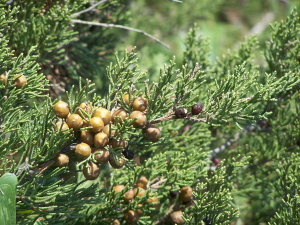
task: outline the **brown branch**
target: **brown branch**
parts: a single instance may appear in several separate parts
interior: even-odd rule
[[[149,120],[149,124],[154,124],[159,123],[164,121],[180,119],[184,119],[193,121],[198,122],[205,122],[206,120],[205,118],[201,118],[193,117],[193,116],[189,114],[185,117],[183,118],[179,118],[174,115],[168,115],[169,113],[166,114],[166,115],[157,119],[150,121]]]
[[[153,36],[141,30],[124,26],[120,25],[112,24],[101,23],[95,22],[86,21],[78,20],[73,19],[75,20],[70,20],[70,22],[75,23],[77,23],[89,25],[99,26],[111,28],[118,28],[132,31],[143,34],[144,35],[154,40],[167,48],[171,48],[169,46]]]
[[[211,154],[211,158],[217,157],[216,156],[216,155],[222,152],[226,149],[230,147],[234,142],[238,141],[249,132],[254,130],[255,128],[254,126],[250,125],[249,125],[245,127],[244,126],[243,130],[238,131],[234,136],[233,138],[226,141],[225,143],[218,147],[214,149],[212,153]]]
[[[92,10],[94,8],[103,3],[107,2],[109,0],[103,0],[99,2],[86,9],[81,11],[77,13],[75,13],[69,16],[72,17],[77,17],[82,14]]]
[[[155,225],[160,224],[162,222],[166,220],[173,211],[173,209],[175,205],[175,203],[173,203],[169,208],[165,215],[160,219],[153,224]]]
[[[160,184],[161,184],[167,181],[167,178],[163,178],[165,179],[161,178],[159,181],[150,186],[151,189],[155,189],[159,188]]]

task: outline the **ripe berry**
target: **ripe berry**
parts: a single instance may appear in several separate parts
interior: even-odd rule
[[[119,117],[118,120],[118,123],[122,124],[122,120],[124,121],[127,116],[127,112],[126,111],[122,109],[118,109],[118,110],[114,112],[112,116],[112,121],[114,125],[116,123],[114,122],[118,119],[116,117]]]
[[[197,115],[201,113],[203,109],[203,106],[201,102],[198,102],[193,106],[191,112],[192,110],[192,115]]]
[[[145,125],[147,121],[145,114],[139,111],[134,111],[130,114],[129,118],[132,119],[138,118],[132,123],[133,127],[138,128],[143,128]]]
[[[80,137],[82,142],[83,142],[89,145],[93,145],[94,143],[94,134],[89,130],[83,130],[85,131],[81,131],[81,135]]]
[[[57,117],[62,118],[66,118],[70,112],[69,107],[67,103],[63,101],[58,101],[54,106],[54,112]]]
[[[213,166],[218,166],[220,164],[221,160],[221,159],[214,157],[213,159],[212,157]]]
[[[1,75],[0,76],[0,80],[2,80],[4,87],[7,83],[7,79],[5,75],[3,74]]]
[[[128,150],[123,151],[122,153],[125,158],[129,160],[132,160],[134,157],[134,152],[130,150],[126,149]]]
[[[178,191],[170,191],[170,195],[173,199],[174,198],[178,195]]]
[[[18,74],[14,76],[14,80],[13,82],[17,89],[18,89],[22,88],[26,83],[27,85],[27,78],[23,75],[20,76],[20,74]]]
[[[127,224],[133,225],[137,223],[139,219],[139,216],[137,212],[132,210],[128,210],[130,211],[126,212],[124,217],[126,222],[127,222]]]
[[[125,187],[124,185],[117,185],[113,187],[113,190],[116,192],[114,193],[118,193],[122,191]]]
[[[143,177],[139,178],[136,182],[136,186],[141,188],[146,189],[147,187],[148,180],[147,179],[144,175]]]
[[[105,127],[108,123],[109,123],[111,119],[111,115],[109,111],[107,109],[103,108],[99,108],[95,110],[93,115],[94,117],[98,117],[101,118],[104,124]]]
[[[80,143],[79,145],[78,143],[75,149],[75,153],[77,156],[78,157],[82,159],[84,159],[90,156],[91,153],[91,149],[89,145],[85,143]]]
[[[104,127],[104,124],[101,118],[97,117],[92,117],[89,122],[89,126],[93,127],[91,129],[91,130],[93,133],[97,133],[101,132]]]
[[[171,213],[170,218],[171,216],[171,220],[173,224],[181,225],[184,224],[185,221],[183,220],[182,215],[183,215],[182,211],[173,211],[175,212]]]
[[[144,212],[140,209],[137,209],[137,213],[140,215]],[[141,208],[144,206],[142,204],[138,204],[138,207]]]
[[[116,131],[117,130],[111,130],[111,132],[110,136],[109,136],[110,128],[109,124],[108,123],[105,127],[104,125],[103,131],[109,138],[110,137],[114,136],[114,135]]]
[[[127,203],[131,202],[131,201],[134,197],[134,193],[132,189],[128,190],[127,192],[125,192],[123,200]]]
[[[147,108],[148,104],[148,100],[146,98],[142,97],[139,97],[135,99],[132,105],[134,111],[141,111],[141,112],[145,110]]]
[[[90,114],[92,110],[91,105],[87,103],[83,102],[84,103],[81,103],[78,110],[77,109],[77,114],[79,114],[80,116],[79,110],[83,111],[88,114]],[[84,118],[88,118],[85,116],[84,116]],[[86,114],[82,113],[84,115]]]
[[[148,203],[152,203],[152,205],[156,206],[159,202],[156,196],[150,196],[147,200]]]
[[[104,164],[108,162],[109,160],[109,155],[110,155],[109,151],[104,148],[97,148],[94,153],[94,158],[97,162],[99,164]],[[100,154],[95,154],[95,153],[99,153]]]
[[[128,146],[128,142],[123,140],[120,140],[112,139],[112,143],[111,143],[113,148],[123,147],[124,149]]]
[[[150,141],[153,142],[157,142],[160,138],[161,134],[160,130],[156,125],[152,124],[147,124],[149,125],[145,125],[147,126],[143,128],[143,133],[145,138]]]
[[[207,217],[203,219],[203,222],[207,225],[209,225],[211,222],[209,217]]]
[[[61,131],[60,130],[60,128],[62,132],[61,133],[62,135],[65,131],[66,133],[68,129],[69,131],[69,126],[65,123],[64,123],[61,121],[60,121],[56,123],[54,127],[55,132]]]
[[[145,193],[146,192],[145,189],[138,187],[133,189],[134,195],[135,197],[137,194],[138,197],[142,197]]]
[[[185,202],[189,202],[192,199],[193,195],[192,196],[193,191],[191,187],[187,186],[181,188],[179,196],[181,200]]]
[[[122,168],[124,166],[125,162],[125,160],[119,157],[115,156],[112,155],[114,154],[110,154],[109,161],[110,164],[113,168],[118,169]]]
[[[126,104],[129,105],[129,96],[130,95],[126,94],[124,96],[123,94],[123,99]]]
[[[69,161],[69,157],[67,155],[63,154],[59,154],[56,158],[56,165],[60,167],[64,167],[68,165]]]
[[[177,108],[175,111],[175,116],[178,118],[182,118],[186,117],[187,113],[187,109],[185,108]]]
[[[89,127],[89,122],[85,120],[89,118],[85,118],[84,120],[83,118],[83,123],[82,128]]]
[[[101,132],[102,133],[97,133],[94,138],[94,145],[97,147],[104,147],[109,143],[109,139],[107,135],[106,134]]]
[[[119,220],[115,219],[110,225],[120,225],[120,224]]]
[[[83,119],[77,114],[71,114],[67,119],[67,121],[66,121],[69,127],[76,131],[77,130],[78,130],[82,127],[83,123]]]
[[[89,167],[85,166],[84,165],[83,172],[83,173],[86,179],[89,180],[94,180],[99,176],[100,172],[100,170],[99,165],[91,161],[88,163]]]

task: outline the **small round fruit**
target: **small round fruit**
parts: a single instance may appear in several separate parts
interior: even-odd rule
[[[103,132],[109,137],[115,136],[114,135],[116,131],[117,130],[111,130],[111,134],[109,134],[110,130],[110,127],[108,123],[105,127],[104,125]]]
[[[143,128],[145,125],[147,121],[145,114],[139,111],[134,111],[130,114],[129,118],[132,119],[138,118],[132,123],[133,127],[138,128]]]
[[[134,111],[141,111],[141,112],[145,110],[147,108],[148,104],[148,100],[146,98],[142,97],[139,97],[135,99],[132,106]]]
[[[175,198],[178,194],[180,192],[176,191],[170,191],[170,196],[173,198]]]
[[[124,217],[126,222],[128,222],[126,223],[132,225],[137,223],[139,219],[139,216],[137,212],[132,210],[128,210],[130,211],[126,212]]]
[[[140,209],[137,209],[137,213],[140,215],[144,212]],[[138,204],[138,207],[141,208],[144,206],[142,204]]]
[[[92,117],[89,122],[89,126],[93,127],[91,129],[91,130],[93,133],[97,133],[101,132],[104,127],[104,124],[101,118],[97,117]]]
[[[207,225],[209,225],[211,222],[210,217],[205,217],[203,220],[203,222]]]
[[[107,109],[103,108],[99,108],[95,110],[93,116],[93,117],[97,117],[101,118],[104,124],[105,127],[111,120],[111,115],[109,111]]]
[[[112,155],[114,154],[110,154],[109,161],[110,164],[113,168],[118,169],[122,168],[124,166],[125,162],[125,160],[119,157],[115,156]]]
[[[201,113],[203,109],[203,106],[201,102],[197,102],[192,108],[191,113],[192,111],[192,115],[197,115]]]
[[[117,117],[119,117],[118,119],[118,123],[122,124],[122,119],[123,121],[125,120],[127,116],[127,112],[123,109],[118,109],[118,110],[114,112],[111,119],[112,119],[113,124],[115,124],[115,122],[117,119]]]
[[[111,143],[113,148],[116,148],[121,147],[126,148],[128,146],[128,142],[123,140],[120,140],[112,139],[112,143]]]
[[[94,143],[94,134],[89,130],[83,130],[85,131],[81,131],[81,135],[80,137],[82,142],[83,142],[89,145],[93,145]]]
[[[171,220],[173,224],[177,224],[180,225],[184,224],[185,221],[183,220],[182,215],[183,215],[182,211],[174,211],[174,212],[170,214]]]
[[[134,157],[134,152],[130,150],[126,149],[128,150],[123,151],[122,153],[125,158],[129,160],[132,160]]]
[[[115,219],[111,224],[112,225],[120,225],[120,224],[119,220]]]
[[[69,107],[67,103],[63,101],[58,101],[54,106],[54,112],[57,117],[62,118],[66,118],[70,112],[70,111]]]
[[[17,89],[18,89],[22,88],[26,83],[27,85],[27,78],[23,75],[20,76],[20,74],[18,74],[14,76],[14,80],[13,82]]]
[[[117,185],[113,187],[113,190],[116,192],[114,193],[118,193],[122,191],[125,187],[124,185]]]
[[[72,115],[68,116],[67,121],[66,121],[69,127],[76,131],[77,130],[78,130],[82,127],[83,123],[83,119],[77,114],[70,114]]]
[[[138,187],[133,189],[134,195],[135,196],[141,197],[145,194],[146,190],[142,188]]]
[[[69,126],[65,123],[64,123],[61,121],[60,121],[56,123],[54,127],[55,132],[57,132],[61,130],[62,131],[61,134],[67,131],[68,129],[69,131]]]
[[[150,196],[147,200],[148,203],[153,203],[151,204],[155,206],[158,205],[159,202],[156,196]]]
[[[81,103],[78,110],[77,109],[77,114],[79,114],[80,116],[79,110],[83,111],[88,114],[90,114],[92,110],[91,105],[85,102]],[[84,113],[81,114],[85,115]],[[86,116],[83,117],[87,118]]]
[[[132,189],[128,190],[127,192],[125,192],[123,200],[127,203],[131,202],[131,201],[134,197],[134,193]]]
[[[98,164],[104,164],[108,162],[109,160],[109,155],[110,155],[109,151],[104,148],[97,148],[94,153],[94,155],[94,159],[96,160]],[[97,154],[95,154],[95,153],[99,153]]]
[[[101,132],[102,133],[97,133],[94,137],[94,145],[97,147],[104,147],[109,143],[109,139],[107,135],[106,134]]]
[[[193,196],[193,191],[191,187],[187,186],[181,188],[179,196],[182,201],[187,202],[191,201],[191,200]]]
[[[161,134],[160,130],[157,126],[153,124],[148,124],[150,125],[145,125],[147,126],[143,128],[143,133],[145,138],[150,141],[153,142],[157,142],[160,138]]]
[[[141,188],[146,189],[147,187],[148,180],[147,179],[144,175],[143,177],[139,178],[136,183],[136,186]]]
[[[64,167],[68,165],[69,161],[69,157],[67,155],[63,154],[59,154],[56,158],[56,165],[60,167]]]
[[[175,116],[178,118],[183,118],[187,116],[187,109],[185,108],[177,108],[175,111]]]
[[[89,167],[85,166],[83,168],[83,173],[86,179],[89,180],[94,180],[99,176],[100,172],[100,170],[99,165],[91,161],[88,163]]]
[[[1,75],[0,76],[0,80],[2,80],[4,87],[7,83],[7,79],[5,75],[3,74]]]
[[[130,95],[126,94],[124,96],[123,94],[123,99],[126,104],[129,105],[129,96]]]
[[[75,149],[75,153],[77,156],[78,157],[82,159],[84,159],[90,156],[91,153],[91,149],[89,145],[85,143],[80,143],[79,145],[78,143]]]

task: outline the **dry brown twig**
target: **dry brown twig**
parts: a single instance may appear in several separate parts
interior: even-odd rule
[[[110,24],[94,22],[78,20],[74,19],[73,19],[69,22],[76,23],[90,25],[106,27],[111,28],[118,28],[132,31],[143,34],[144,35],[154,40],[162,45],[167,48],[170,48],[169,45],[166,44],[161,41],[157,38],[149,34],[144,31],[137,29],[124,26],[115,24]]]
[[[165,215],[160,219],[153,224],[155,225],[160,224],[162,222],[166,220],[173,211],[175,204],[174,202],[169,208]]]
[[[81,11],[77,13],[75,13],[69,16],[72,17],[77,17],[82,14],[90,11],[99,5],[104,3],[108,1],[109,0],[103,0],[99,2],[86,9]]]
[[[159,186],[163,183],[167,181],[167,178],[162,179],[164,178],[160,178],[160,180],[149,187],[152,189],[156,189],[160,187]]]

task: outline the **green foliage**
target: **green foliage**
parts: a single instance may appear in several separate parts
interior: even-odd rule
[[[121,224],[127,224],[124,217],[128,210],[142,211],[137,224],[170,224],[170,214],[174,211],[182,210],[186,224],[203,224],[208,217],[212,224],[299,224],[299,217],[299,128],[299,43],[300,19],[295,9],[285,21],[271,26],[273,31],[264,51],[265,63],[256,64],[256,50],[260,45],[258,36],[248,36],[236,49],[213,62],[209,40],[196,25],[190,29],[185,42],[186,49],[179,52],[184,56],[174,57],[157,72],[157,66],[148,73],[143,71],[147,62],[151,67],[156,59],[147,60],[141,55],[142,61],[138,60],[134,47],[121,53],[116,52],[114,62],[110,56],[116,41],[116,31],[110,31],[106,28],[75,24],[72,19],[76,17],[83,21],[123,24],[128,20],[127,1],[105,1],[91,9],[91,3],[87,1],[77,2],[71,1],[48,1],[21,3],[15,1],[1,4],[0,17],[1,44],[0,55],[1,66],[0,72],[7,77],[7,84],[0,82],[0,190],[0,201],[7,201],[9,195],[16,195],[14,201],[17,214],[16,222],[20,224],[111,224],[111,219],[118,219]],[[66,93],[66,98],[71,114],[78,113],[88,122],[98,107],[107,108],[112,113],[121,108],[127,111],[127,118],[109,123],[110,128],[116,131],[114,138],[128,141],[129,147],[135,154],[135,159],[127,160],[121,151],[122,147],[114,148],[110,145],[104,146],[113,157],[123,158],[126,162],[122,169],[117,170],[106,164],[100,165],[100,176],[94,181],[87,181],[81,170],[91,161],[96,162],[94,153],[80,161],[74,153],[75,146],[80,142],[80,132],[89,129],[90,124],[77,131],[54,131],[54,125],[61,120],[54,115],[53,107],[57,101],[51,99],[47,90],[49,74],[59,80],[63,77],[78,78],[80,74],[87,79],[84,83],[79,77],[79,86],[72,85]],[[174,24],[184,22],[181,18],[188,13],[191,5],[196,6],[190,16],[195,19],[200,11],[206,18],[211,18],[224,1],[202,1],[202,5],[192,1],[174,10],[175,2],[157,2],[149,7],[148,1],[136,1],[138,6],[142,5],[152,10],[159,5],[158,13],[176,12],[172,25],[166,32],[173,33],[177,29]],[[148,124],[156,124],[161,132],[161,138],[155,144],[147,140],[141,129],[135,129],[131,125],[135,119],[129,119],[129,115],[134,109],[123,100],[124,94],[128,94],[130,102],[137,97],[146,97],[149,105],[145,112]],[[134,188],[138,179],[144,176],[148,181],[144,195],[135,197],[128,204],[124,200],[124,193]],[[191,202],[183,202],[177,192],[185,185],[193,188],[193,196]],[[55,165],[59,152],[68,155],[70,161],[67,167],[60,168]],[[17,90],[14,81],[19,73],[27,77],[27,84]],[[6,172],[15,173],[12,183],[17,185],[16,192],[5,184]],[[191,115],[191,108],[198,100],[205,106],[199,115]],[[157,23],[156,13],[148,22],[150,31],[154,25],[161,29],[164,23]],[[184,118],[177,118],[174,111],[180,107],[186,108],[188,112]],[[92,105],[92,112],[77,111],[82,102]],[[126,187],[117,194],[112,188],[121,184]],[[13,216],[5,212],[7,219],[14,220]],[[108,65],[104,77],[104,64]],[[96,84],[88,79],[95,77]],[[223,159],[220,164],[216,157]],[[136,19],[136,24],[143,22]]]

